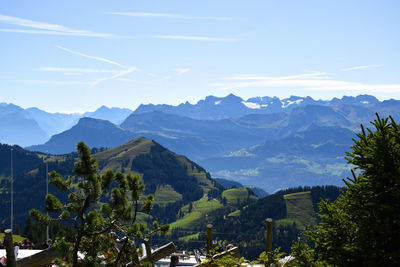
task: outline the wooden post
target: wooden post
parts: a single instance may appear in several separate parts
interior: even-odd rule
[[[212,229],[213,225],[211,224],[207,224],[207,229],[206,233],[207,237],[207,254],[210,255],[211,255],[212,251],[211,253],[212,247]]]
[[[15,255],[13,242],[12,231],[11,229],[6,229],[5,232],[5,236],[4,241],[6,249],[7,265],[7,267],[16,267],[16,259]]]
[[[153,264],[153,262],[151,249],[150,245],[149,240],[150,239],[146,238],[145,237],[144,242],[146,250],[146,255],[147,261],[151,263],[153,267],[154,262]]]
[[[266,253],[267,253],[271,252],[272,248],[272,221],[274,221],[270,218],[269,218],[267,219],[266,220],[267,229],[266,232]]]
[[[61,257],[61,253],[54,247],[42,251],[38,253],[28,257],[23,258],[17,261],[17,266],[20,267],[41,267],[45,265],[49,264],[53,262],[55,258]]]

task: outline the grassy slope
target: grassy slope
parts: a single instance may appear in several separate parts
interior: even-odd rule
[[[226,190],[222,193],[222,197],[225,197],[227,200],[227,204],[229,205],[233,205],[237,204],[238,200],[241,203],[247,201],[248,195],[248,190],[245,188],[235,188]],[[251,196],[251,197],[256,198],[255,196]]]
[[[193,207],[191,212],[189,212],[189,205],[184,206],[181,210],[182,213],[185,214],[184,217],[171,224],[171,228],[179,228],[188,230],[192,229],[197,226],[201,223],[200,219],[205,217],[205,215],[223,207],[222,203],[219,200],[215,199],[208,200],[207,194],[206,192],[200,200],[193,202]],[[225,197],[227,200],[227,205],[235,205],[239,202],[245,202],[248,198],[248,190],[244,188],[232,188],[234,189],[229,189],[222,192],[222,197]],[[254,196],[250,196],[250,198],[257,198]],[[235,214],[237,216],[240,211]]]
[[[13,242],[23,242],[26,238],[19,235],[13,235]],[[4,238],[5,233],[4,235],[4,233],[0,233],[0,238],[3,242]]]
[[[305,229],[306,226],[311,225],[316,225],[316,220],[315,213],[313,207],[311,197],[311,192],[310,191],[306,192],[302,192],[283,195],[286,203],[287,215],[287,219],[279,220],[278,223],[283,223],[283,224],[295,222],[300,229]]]
[[[199,225],[201,218],[205,216],[205,214],[209,213],[224,206],[216,199],[212,199],[209,201],[206,193],[204,195],[200,200],[193,202],[193,207],[191,212],[189,212],[189,205],[185,205],[181,210],[182,213],[185,214],[183,218],[178,220],[171,224],[171,228],[191,229]]]

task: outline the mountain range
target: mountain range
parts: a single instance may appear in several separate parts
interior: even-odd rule
[[[0,122],[2,126],[0,130],[0,143],[15,144],[25,147],[26,146],[41,144],[49,140],[50,137],[69,129],[77,123],[80,118],[87,117],[108,120],[116,124],[120,123],[133,111],[125,108],[109,108],[105,106],[102,106],[93,112],[87,112],[82,114],[76,113],[71,114],[59,113],[50,113],[34,107],[25,109],[22,108],[13,104],[0,103]]]
[[[375,97],[368,95],[362,95],[355,97],[344,96],[342,99],[334,98],[331,100],[315,100],[310,97],[302,97],[292,96],[288,98],[280,99],[277,97],[255,97],[245,100],[232,94],[225,97],[221,97],[209,96],[195,104],[183,103],[177,106],[167,105],[140,105],[135,111],[125,108],[121,108],[101,106],[93,112],[67,114],[63,113],[50,113],[34,107],[25,109],[13,104],[0,103],[0,121],[4,126],[0,132],[0,143],[15,144],[25,146],[42,144],[52,136],[69,129],[77,123],[80,118],[87,117],[106,120],[118,125],[122,123],[131,113],[137,114],[148,113],[152,111],[160,111],[164,113],[187,117],[195,119],[210,120],[238,118],[250,114],[269,114],[283,112],[288,112],[297,107],[312,105],[330,106],[351,105],[370,107],[380,103]],[[30,135],[23,135],[24,129],[28,131]]]
[[[208,96],[203,100],[198,101],[195,105],[188,102],[176,106],[168,105],[155,105],[151,104],[145,105],[141,105],[133,112],[138,113],[147,113],[156,110],[171,114],[182,115],[196,119],[217,119],[238,118],[250,114],[267,114],[283,112],[288,112],[297,107],[312,105],[329,106],[352,105],[370,107],[379,104],[379,100],[370,95],[360,95],[356,97],[345,96],[341,99],[335,98],[331,100],[315,100],[310,97],[304,97],[292,96],[288,98],[280,99],[277,97],[253,97],[246,100],[232,94],[225,97]]]
[[[400,101],[394,100],[379,101],[374,96],[364,95],[352,97],[335,98],[329,101],[315,100],[310,97],[292,97],[284,99],[273,97],[258,97],[245,100],[232,94],[225,97],[209,96],[195,104],[185,103],[177,106],[163,105],[142,105],[129,114],[130,110],[101,107],[96,113],[86,114],[97,118],[90,118],[73,115],[77,123],[64,131],[54,135],[46,142],[26,147],[30,150],[60,154],[73,152],[77,142],[83,141],[92,147],[112,148],[125,143],[135,137],[144,137],[155,141],[171,151],[187,156],[211,172],[212,176],[237,181],[243,184],[259,186],[270,193],[282,188],[303,185],[342,184],[341,179],[348,175],[350,167],[344,160],[345,151],[349,151],[355,134],[360,128],[360,123],[367,124],[375,118],[375,111],[382,116],[391,115],[395,118],[400,118]],[[2,104],[2,107],[19,108],[13,105]],[[35,125],[44,125],[43,119],[39,120]],[[31,114],[28,120],[35,122]],[[18,109],[23,114],[28,110]]]

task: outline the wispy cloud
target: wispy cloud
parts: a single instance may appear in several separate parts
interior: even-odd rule
[[[110,13],[116,15],[129,16],[143,18],[154,18],[175,19],[181,19],[202,20],[222,20],[220,21],[227,20],[232,20],[232,18],[228,17],[223,17],[203,16],[193,16],[176,14],[166,13],[160,13],[140,12],[112,12]]]
[[[137,70],[135,69],[137,68],[133,67],[128,69],[127,70],[121,71],[110,77],[106,77],[98,79],[94,81],[90,84],[90,87],[94,87],[100,83],[104,81],[115,79],[133,72]]]
[[[184,40],[197,41],[237,41],[240,39],[232,38],[225,38],[215,37],[197,36],[190,36],[172,35],[156,35],[158,36],[153,36],[153,38],[162,39]]]
[[[103,62],[118,66],[124,69],[129,69],[129,67],[123,65],[115,61],[110,60],[105,58],[94,56],[93,56],[79,52],[69,49],[66,48],[61,46],[55,46],[58,48],[65,51],[70,53],[73,54],[87,58]]]
[[[0,14],[0,22],[6,24],[19,26],[33,29],[6,29],[4,28],[0,29],[1,32],[27,33],[32,34],[60,35],[75,36],[82,36],[104,38],[112,38],[117,37],[112,34],[98,33],[92,31],[86,30],[80,30],[74,29],[61,25],[35,21],[30,20],[11,16],[3,15]]]
[[[303,74],[288,76],[272,76],[246,75],[240,75],[222,78],[227,82],[214,83],[212,85],[224,90],[228,89],[251,88],[298,88],[303,90],[320,91],[360,91],[374,93],[380,93],[384,92],[389,93],[393,92],[400,93],[400,84],[367,84],[359,82],[352,82],[340,80],[336,80],[329,77],[323,71],[318,73]]]
[[[89,84],[90,87],[94,87],[104,81],[111,80],[115,79],[133,72],[137,70],[137,68],[136,67],[128,66],[121,64],[118,62],[101,57],[95,56],[90,55],[76,51],[60,46],[55,46],[58,48],[69,53],[94,60],[110,64],[122,68],[122,70],[117,71],[113,71],[114,74],[112,76],[100,78],[95,80]],[[58,70],[66,69],[68,70],[70,68],[59,68]],[[79,69],[79,68],[76,70],[86,70],[84,69]]]
[[[364,65],[351,67],[349,68],[341,69],[341,71],[351,71],[363,69],[373,68],[385,66],[382,64],[376,64],[374,65]]]
[[[190,71],[192,70],[189,68],[177,68],[173,70],[178,74],[176,75],[181,75]]]

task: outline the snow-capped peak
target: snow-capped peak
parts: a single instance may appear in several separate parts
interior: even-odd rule
[[[264,108],[268,106],[268,104],[261,104],[261,105],[257,103],[251,102],[242,101],[242,105],[243,103],[247,108],[252,109],[259,109]]]
[[[291,105],[295,104],[299,105],[303,100],[304,99],[298,99],[294,101],[290,100],[286,100],[286,104],[284,101],[281,101],[282,104],[282,108],[286,108],[290,106]]]

